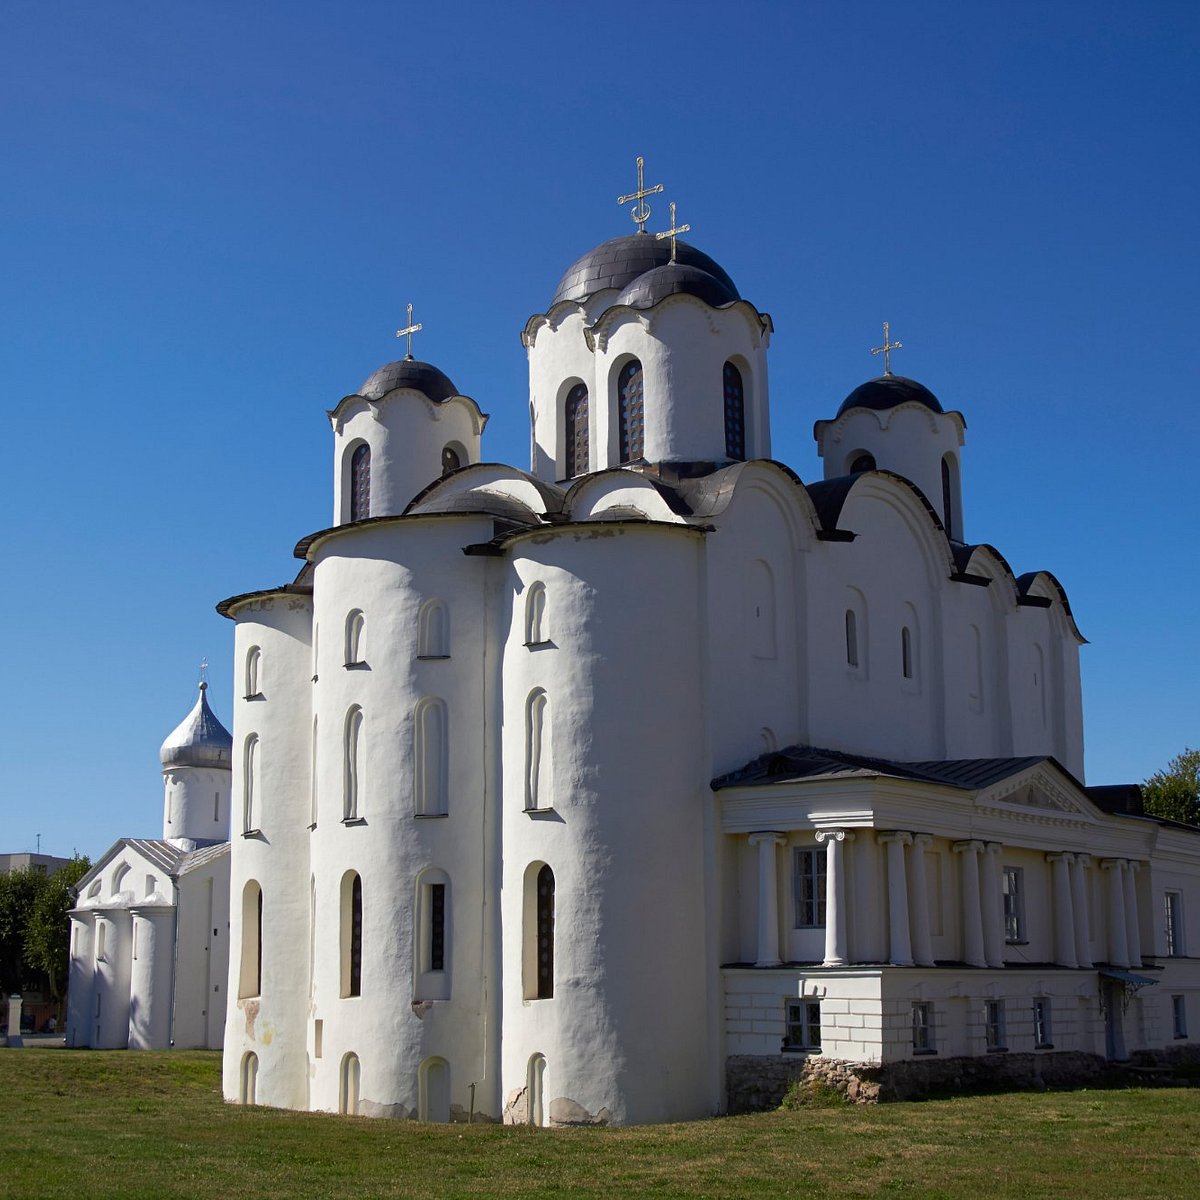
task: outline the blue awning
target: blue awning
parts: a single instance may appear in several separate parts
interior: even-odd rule
[[[1098,971],[1101,978],[1109,978],[1120,982],[1129,988],[1136,990],[1149,985],[1156,985],[1159,980],[1116,968],[1103,968]]]

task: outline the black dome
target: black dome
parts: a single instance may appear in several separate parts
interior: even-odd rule
[[[565,300],[580,302],[605,289],[624,289],[642,274],[670,263],[671,250],[668,238],[660,240],[650,234],[636,233],[607,241],[581,257],[565,272],[556,289],[551,306]],[[678,241],[676,256],[678,264],[694,267],[714,277],[729,293],[728,299],[735,300],[739,298],[736,287],[726,272],[707,255],[682,241]]]
[[[358,394],[369,399],[377,400],[396,388],[411,388],[421,392],[434,402],[440,402],[459,394],[454,384],[442,371],[428,363],[408,358],[383,365],[370,375],[358,390]]]
[[[849,394],[838,409],[837,417],[854,408],[866,408],[878,411],[889,409],[908,402],[918,403],[937,413],[944,411],[936,396],[921,384],[909,378],[892,375],[884,375],[861,385]]]
[[[719,278],[705,270],[676,261],[653,269],[639,276],[621,292],[615,303],[638,308],[648,308],[667,296],[680,293],[696,296],[715,308],[739,299],[736,291],[726,286]]]

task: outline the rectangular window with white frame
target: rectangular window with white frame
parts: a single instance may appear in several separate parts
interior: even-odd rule
[[[925,1001],[918,1001],[912,1003],[912,1045],[914,1054],[936,1054],[934,1011],[932,1003]]]
[[[1166,954],[1173,957],[1184,955],[1182,892],[1170,890],[1164,893],[1164,925]]]
[[[1174,1035],[1175,1039],[1184,1039],[1188,1038],[1186,999],[1184,995],[1178,994],[1172,996],[1172,1002]]]
[[[786,1052],[806,1052],[819,1051],[821,1047],[821,1007],[819,1001],[800,999],[788,999],[786,1003],[785,1020],[785,1033],[782,1050]]]
[[[998,1051],[1006,1049],[1006,1025],[1005,1002],[1001,1000],[988,1000],[985,1004],[985,1025],[986,1045],[987,1051]]]
[[[825,927],[826,922],[826,852],[824,848],[809,848],[797,847],[793,853],[793,891],[795,903],[795,928]]]
[[[1024,901],[1023,868],[1004,866],[1002,877],[1002,890],[1004,925],[1006,942],[1010,944],[1022,944],[1026,942],[1026,931]]]
[[[1033,1002],[1033,1016],[1035,1049],[1049,1049],[1053,1048],[1051,1001],[1049,997],[1036,997]]]

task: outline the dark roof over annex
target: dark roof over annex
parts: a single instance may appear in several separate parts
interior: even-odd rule
[[[439,403],[458,394],[458,389],[446,374],[431,364],[410,357],[382,365],[368,377],[360,387],[357,393],[367,399],[378,400],[397,388],[407,388],[419,391],[433,401]]]

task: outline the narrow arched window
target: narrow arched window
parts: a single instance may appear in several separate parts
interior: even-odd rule
[[[356,997],[361,995],[363,921],[363,900],[361,875],[351,870],[343,878],[341,888],[340,940],[341,944],[341,997]]]
[[[259,799],[259,740],[256,734],[252,734],[247,737],[244,748],[243,771],[243,833],[254,832],[257,828],[257,822],[260,818],[256,810]]]
[[[546,587],[541,581],[536,581],[529,586],[526,597],[525,620],[525,645],[532,646],[544,644],[548,639],[546,627]]]
[[[436,598],[428,601],[422,606],[418,615],[418,658],[445,658],[450,656],[449,614],[444,602]]]
[[[249,880],[243,888],[242,907],[242,935],[239,980],[239,998],[259,996],[262,990],[262,951],[263,895],[261,887],[255,880]]]
[[[902,674],[905,679],[912,679],[914,675],[912,632],[908,626],[903,626],[901,632],[901,644]]]
[[[361,666],[363,662],[365,618],[361,610],[351,610],[346,619],[345,640],[345,663],[347,667]]]
[[[587,473],[589,465],[589,417],[588,390],[585,384],[578,383],[568,392],[564,405],[564,431],[566,458],[566,473],[569,478]]]
[[[244,695],[246,699],[252,699],[260,695],[260,683],[261,651],[258,646],[253,646],[247,651],[245,667],[245,690]]]
[[[354,450],[351,460],[350,519],[354,521],[365,519],[370,515],[371,469],[371,452],[368,444],[362,443]]]
[[[441,464],[443,477],[459,469],[462,465],[459,453],[453,446],[448,445],[443,448],[441,456]]]
[[[546,777],[547,741],[546,720],[548,700],[545,691],[537,688],[528,698],[526,708],[526,761],[525,784],[525,809],[529,811],[549,806],[546,802]]]
[[[741,373],[733,362],[726,361],[723,370],[725,442],[727,458],[744,461],[746,454],[744,387]]]
[[[547,865],[543,865],[537,876],[536,918],[537,960],[537,998],[552,998],[554,989],[554,934],[555,912],[555,881],[552,869]]]
[[[415,715],[415,754],[416,814],[423,816],[439,816],[448,813],[448,715],[445,701],[435,698],[427,698],[419,702]]]
[[[857,455],[850,464],[849,473],[854,474],[877,470],[876,461],[873,455],[867,452],[864,452]]]
[[[449,1123],[451,1119],[450,1067],[447,1061],[440,1057],[431,1057],[423,1062],[418,1069],[418,1119],[429,1123]]]
[[[631,358],[620,370],[618,382],[619,440],[620,462],[625,463],[642,459],[644,452],[644,374],[641,362]]]
[[[414,928],[414,1000],[449,1000],[451,993],[452,941],[452,891],[450,879],[446,872],[435,866],[422,871],[417,881]]]
[[[845,614],[845,636],[847,665],[854,667],[859,666],[858,634],[857,625],[857,615],[852,609],[848,609]]]
[[[248,1051],[243,1056],[240,1067],[239,1100],[242,1105],[254,1105],[256,1101],[256,1086],[258,1066],[258,1058],[254,1052]]]
[[[341,1114],[352,1115],[358,1113],[361,1067],[357,1055],[352,1052],[347,1052],[341,1061],[339,1073],[339,1087],[338,1110]]]
[[[955,537],[953,514],[952,481],[950,465],[948,456],[944,456],[941,462],[941,475],[943,510],[945,529],[948,537]]]
[[[314,715],[312,733],[310,792],[310,829],[315,829],[317,825],[318,799],[318,718]]]
[[[358,820],[360,803],[363,726],[363,714],[361,708],[354,706],[348,712],[345,724],[344,739],[344,787],[343,820]]]

